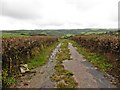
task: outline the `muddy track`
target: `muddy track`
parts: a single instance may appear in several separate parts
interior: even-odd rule
[[[107,80],[101,72],[97,70],[98,69],[93,66],[93,65],[86,61],[87,60],[83,58],[83,56],[78,53],[75,47],[74,48],[70,42],[68,46],[69,47],[72,59],[73,60],[65,61],[64,60],[64,65],[65,69],[69,70],[69,71],[73,72],[75,80],[78,82],[78,88],[115,88],[115,86],[110,83],[111,82]]]

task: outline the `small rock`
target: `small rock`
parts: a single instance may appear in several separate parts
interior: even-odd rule
[[[29,72],[31,70],[28,69],[28,65],[26,64],[22,64],[21,63],[20,68],[21,73]]]
[[[93,68],[97,70],[98,68],[97,67]]]

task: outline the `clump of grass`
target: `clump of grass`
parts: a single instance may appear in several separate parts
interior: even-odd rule
[[[69,52],[70,52],[68,48],[68,40],[62,40],[61,43],[62,41],[61,49],[56,58],[57,62],[56,66],[55,67],[56,72],[55,70],[55,72],[51,77],[52,80],[57,82],[57,88],[73,88],[77,87],[77,84],[73,77],[73,73],[67,70],[65,70],[65,69],[62,63],[63,63],[64,60],[70,60],[70,56]]]
[[[7,71],[8,70],[4,70],[2,73],[3,78],[2,76],[3,83],[3,87],[8,87],[16,83],[17,82],[15,78],[10,76],[8,76]]]
[[[64,84],[66,83],[61,82],[59,83],[58,83],[57,87],[60,88],[69,88]]]
[[[8,77],[6,80],[7,87],[8,86],[10,86],[16,83],[17,82],[14,77]]]

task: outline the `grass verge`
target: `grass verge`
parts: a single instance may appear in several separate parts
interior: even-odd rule
[[[57,88],[73,88],[77,87],[77,84],[73,77],[73,73],[67,70],[66,71],[63,64],[62,64],[64,60],[70,60],[70,56],[69,52],[70,52],[68,48],[68,40],[65,40],[65,39],[61,41],[62,43],[60,52],[58,53],[56,57],[57,63],[55,66],[55,70],[56,70],[54,74],[52,75],[51,80],[58,82],[57,83]]]
[[[38,54],[38,55],[31,59],[29,63],[28,64],[28,68],[31,69],[32,69],[45,64],[47,62],[52,51],[57,45],[59,42],[57,42],[52,45],[48,47],[42,49]]]

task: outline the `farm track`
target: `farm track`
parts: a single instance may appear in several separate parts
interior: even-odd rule
[[[70,42],[68,46],[69,46],[69,47],[72,59],[72,60],[63,61],[65,62],[63,63],[65,68],[66,69],[72,72],[73,72],[75,79],[76,80],[78,84],[78,88],[115,88],[115,86],[110,83],[111,82],[107,80],[102,73],[97,70],[97,68],[96,68],[91,64],[84,59],[83,56],[78,53],[75,47],[74,48]]]
[[[65,60],[63,63],[64,66],[66,70],[67,70],[71,71],[74,75],[74,77],[78,84],[78,88],[115,88],[115,86],[110,83],[111,82],[107,80],[102,73],[98,71],[95,67],[84,59],[82,55],[78,53],[75,47],[74,48],[70,42],[68,45],[69,50],[70,48],[70,52],[72,59],[73,60]],[[56,55],[59,51],[61,45],[60,43],[52,53],[47,64],[41,67],[39,67],[33,70],[37,71],[36,72],[35,74],[27,75],[24,77],[22,77],[23,79],[23,81],[19,84],[16,86],[14,87],[21,88],[54,88],[56,83],[50,80],[50,75],[51,77],[54,72],[55,72],[54,68],[56,64],[56,59],[55,61]],[[26,78],[27,77],[28,79],[28,76],[32,78],[29,80],[24,78]]]

